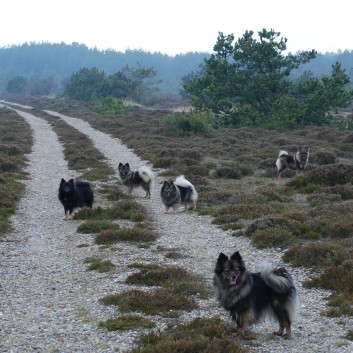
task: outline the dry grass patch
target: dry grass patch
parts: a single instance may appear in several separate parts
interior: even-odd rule
[[[111,207],[106,208],[98,207],[90,209],[86,208],[81,210],[75,215],[74,219],[81,219],[104,220],[110,220],[125,219],[130,220],[136,222],[141,222],[145,219],[146,211],[144,207],[135,201],[130,199],[122,199]]]
[[[97,271],[101,273],[108,272],[113,268],[116,266],[109,260],[104,260],[97,258],[93,257],[89,257],[85,259],[84,262],[89,265],[87,269],[89,271]]]
[[[303,176],[299,178],[295,178],[288,182],[288,185],[292,186],[300,190],[303,190],[311,184],[320,185],[331,186],[347,184],[351,184],[353,180],[353,165],[347,164],[333,164],[331,165],[320,166],[308,172]]]
[[[99,321],[98,327],[106,329],[109,331],[117,331],[137,329],[150,329],[155,327],[157,325],[153,321],[144,317],[140,315],[121,315],[121,316],[103,321]]]
[[[349,250],[345,247],[337,243],[329,242],[312,242],[305,245],[300,245],[294,246],[287,250],[283,256],[283,260],[292,264],[296,266],[302,266],[319,269],[324,267],[341,265],[347,257]]]
[[[88,234],[99,233],[105,230],[114,230],[119,229],[119,225],[107,220],[89,220],[80,224],[77,229],[77,232],[80,233]]]
[[[329,316],[343,316],[347,315],[352,316],[353,312],[352,301],[353,303],[353,273],[352,269],[353,263],[353,251],[351,250],[348,255],[348,258],[341,264],[337,266],[327,266],[321,274],[305,282],[304,285],[309,288],[315,287],[319,287],[332,290],[333,294],[330,299],[329,302],[330,309],[325,314]]]
[[[140,268],[139,272],[134,273],[127,277],[126,283],[130,284],[150,286],[161,286],[170,290],[172,293],[184,295],[197,295],[205,299],[211,292],[211,288],[210,287],[202,276],[190,273],[183,268],[174,266],[166,266],[154,265],[152,266],[140,264],[135,264],[134,267]]]
[[[193,298],[183,296],[174,294],[169,290],[164,288],[159,288],[147,292],[140,290],[132,290],[106,296],[100,300],[101,303],[107,305],[116,305],[119,307],[119,311],[123,313],[134,312],[142,312],[148,315],[162,315],[168,317],[173,317],[178,316],[180,311],[184,310],[189,311],[197,308],[198,306]]]
[[[33,141],[30,126],[26,123],[24,119],[11,110],[4,108],[0,108],[0,237],[4,235],[11,230],[10,216],[14,214],[18,202],[24,190],[24,185],[19,181],[27,176],[24,171],[26,164],[26,159],[25,155],[31,152],[31,148]]]
[[[147,243],[152,242],[156,240],[158,236],[154,231],[144,228],[135,226],[134,228],[128,228],[112,229],[104,230],[97,235],[95,239],[96,244],[101,245],[108,245],[113,244],[120,241],[123,241],[135,243]]]
[[[130,353],[184,353],[226,353],[244,353],[246,350],[239,345],[232,325],[223,321],[218,318],[197,318],[188,323],[175,326],[171,325],[161,332],[151,332],[140,337],[137,342],[137,347],[128,352]]]

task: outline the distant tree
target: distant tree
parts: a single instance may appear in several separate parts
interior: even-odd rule
[[[352,93],[345,88],[350,79],[338,63],[333,66],[332,76],[316,78],[307,73],[298,79],[296,83],[290,77],[292,71],[313,59],[317,54],[315,50],[299,52],[296,56],[291,54],[285,55],[287,39],[281,37],[279,32],[264,29],[258,33],[258,39],[254,39],[254,31],[248,31],[234,44],[234,36],[220,33],[214,48],[215,53],[205,60],[204,71],[199,75],[188,80],[184,85],[185,92],[191,97],[193,106],[199,109],[209,109],[226,117],[225,121],[234,125],[241,126],[248,125],[269,127],[286,126],[301,123],[305,124],[310,123],[320,124],[324,123],[329,110],[347,105],[352,98]]]
[[[233,46],[234,35],[220,33],[214,48],[215,53],[205,60],[205,72],[203,76],[195,79],[188,84],[184,86],[185,91],[191,95],[195,106],[203,108],[209,108],[216,112],[229,112],[234,106],[244,104],[252,106],[261,114],[268,113],[272,103],[278,95],[288,91],[288,77],[293,69],[315,57],[316,51],[304,52],[297,55],[290,55],[286,56],[282,53],[286,50],[287,38],[279,38],[280,33],[273,30],[268,31],[264,29],[258,33],[259,40],[255,39],[253,31],[247,31]]]
[[[35,77],[30,79],[28,85],[27,93],[34,96],[47,95],[54,93],[56,89],[56,86],[55,79],[54,75],[51,75],[46,78],[39,78]]]
[[[131,79],[126,76],[123,72],[119,71],[107,77],[106,82],[107,86],[108,94],[112,97],[119,99],[125,98],[129,96],[133,90],[133,83]]]
[[[136,68],[131,68],[127,65],[121,70],[107,77],[104,72],[99,72],[97,68],[90,69],[84,68],[77,73],[73,74],[65,87],[64,94],[73,99],[86,101],[99,100],[109,96],[117,99],[130,98],[142,103],[150,95],[157,90],[158,81],[153,81],[156,71],[152,68],[146,68],[140,65]]]
[[[73,74],[66,85],[64,91],[64,95],[76,100],[85,101],[89,101],[102,98],[105,96],[105,91],[107,90],[106,83],[106,76],[104,71],[100,71],[95,67],[90,69],[86,68],[80,69],[79,72]]]
[[[16,76],[9,80],[6,88],[6,92],[12,94],[19,94],[23,95],[26,93],[27,87],[27,78],[22,76]]]
[[[128,95],[133,99],[139,102],[143,103],[156,92],[158,91],[158,86],[161,82],[161,80],[156,80],[157,71],[153,67],[145,68],[141,63],[137,63],[137,67],[133,67],[125,66],[120,72],[129,80],[131,84],[130,91]]]

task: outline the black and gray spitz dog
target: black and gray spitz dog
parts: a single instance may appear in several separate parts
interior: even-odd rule
[[[78,208],[86,206],[92,208],[93,203],[94,199],[94,195],[93,191],[89,182],[85,181],[74,181],[72,178],[68,181],[62,178],[60,183],[58,196],[60,201],[64,207],[65,215],[66,219],[70,219],[73,215],[73,211]]]
[[[273,333],[276,335],[282,336],[286,339],[291,338],[291,324],[296,315],[298,303],[297,296],[297,292],[290,275],[284,267],[274,267],[267,269],[260,273],[252,273],[247,271],[241,256],[237,250],[230,258],[221,252],[215,265],[214,286],[217,299],[224,309],[230,312],[232,319],[236,322],[239,333],[243,336],[250,325],[257,322],[263,318],[268,314],[277,319],[279,323],[279,329]]]
[[[280,179],[283,171],[287,168],[292,169],[296,171],[296,175],[303,175],[304,170],[308,164],[309,156],[309,148],[307,147],[303,148],[299,147],[295,155],[290,155],[285,151],[280,151],[276,162],[276,177]]]
[[[162,186],[160,193],[161,200],[165,207],[164,213],[168,213],[169,208],[172,207],[175,213],[178,209],[180,204],[184,204],[185,210],[190,209],[195,209],[198,195],[194,186],[182,175],[181,175],[176,178],[175,182],[171,181],[165,181]]]
[[[140,167],[138,171],[132,171],[130,167],[129,163],[123,164],[119,162],[118,171],[119,169],[119,174],[123,184],[128,187],[128,194],[131,195],[133,188],[141,186],[146,192],[145,198],[150,199],[151,195],[151,188],[153,180],[153,174],[151,170],[146,166]]]

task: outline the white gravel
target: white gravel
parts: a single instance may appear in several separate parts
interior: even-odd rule
[[[125,266],[133,262],[166,262],[184,266],[189,270],[203,275],[209,285],[212,281],[214,265],[220,251],[230,254],[236,250],[240,251],[249,270],[257,271],[261,262],[282,263],[280,250],[256,250],[245,237],[235,238],[211,224],[209,217],[201,216],[191,211],[165,215],[159,197],[161,178],[156,178],[151,200],[144,199],[142,190],[134,190],[133,194],[149,211],[160,237],[150,249],[141,249],[131,245],[118,245],[112,249],[101,250],[94,244],[90,235],[82,235],[75,233],[79,221],[64,221],[64,210],[57,199],[57,191],[61,177],[67,178],[75,176],[68,168],[58,138],[47,122],[28,113],[18,111],[32,127],[34,135],[34,146],[29,158],[28,171],[31,177],[26,183],[26,192],[13,219],[14,230],[0,245],[0,352],[116,352],[131,349],[134,338],[142,331],[110,332],[97,328],[97,323],[118,313],[118,308],[99,305],[98,298],[129,288],[124,283],[126,276],[132,271]],[[329,318],[319,315],[326,307],[325,297],[330,293],[322,290],[309,290],[302,288],[301,283],[309,276],[304,269],[289,268],[300,293],[301,308],[297,321],[292,325],[293,340],[286,341],[271,334],[277,323],[270,321],[251,327],[251,332],[256,333],[256,338],[248,345],[251,352],[353,352],[353,343],[343,338],[346,331],[353,328],[353,318]],[[117,139],[96,130],[82,120],[47,111],[51,114],[59,117],[88,136],[116,170],[119,162],[128,163],[135,169],[146,163]],[[89,256],[98,256],[110,260],[117,265],[113,272],[102,274],[87,271],[83,259]],[[200,301],[200,310],[183,314],[183,320],[189,320],[199,316],[219,315],[228,320],[227,314],[212,300]],[[178,248],[186,256],[179,260],[165,260],[163,252],[157,250],[158,245],[165,248]],[[164,328],[169,321],[159,317],[156,322],[159,328]],[[90,246],[78,248],[78,244],[87,244]]]

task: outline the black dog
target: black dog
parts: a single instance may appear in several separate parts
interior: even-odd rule
[[[85,181],[74,181],[72,178],[68,181],[62,179],[59,188],[59,194],[58,196],[60,201],[64,207],[65,215],[66,219],[71,219],[74,209],[85,206],[91,208],[94,200],[94,195],[89,182]]]
[[[229,259],[225,254],[220,253],[215,269],[214,286],[218,301],[230,314],[232,318],[236,323],[240,334],[244,335],[247,329],[252,323],[256,323],[268,314],[277,319],[279,323],[279,329],[273,334],[284,337],[286,339],[291,338],[291,324],[297,310],[297,293],[291,277],[284,267],[272,267],[260,273],[252,273],[247,271],[241,256],[237,250]],[[286,333],[283,335],[285,329]]]

